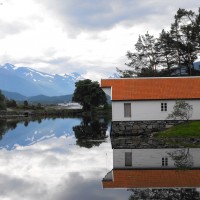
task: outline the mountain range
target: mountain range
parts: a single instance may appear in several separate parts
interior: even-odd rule
[[[63,102],[71,102],[72,100],[72,94],[57,96],[52,96],[40,95],[32,96],[28,97],[15,92],[7,92],[9,91],[2,90],[2,92],[6,98],[15,100],[16,101],[23,101],[27,100],[29,102],[34,103],[51,104],[55,104]]]
[[[50,74],[38,71],[28,67],[16,67],[13,65],[8,63],[0,67],[0,89],[4,91],[14,92],[16,96],[17,92],[18,93],[23,96],[27,97],[40,95],[53,96],[58,96],[70,94],[73,94],[75,87],[75,82],[79,80],[83,80],[84,78],[79,73],[73,72],[75,73],[61,75],[57,74]]]
[[[0,67],[0,89],[5,96],[9,99],[13,99],[17,101],[22,101],[27,100],[34,103],[40,102],[41,103],[57,103],[64,102],[72,100],[72,96],[74,92],[75,86],[75,82],[86,79],[82,75],[76,72],[69,74],[60,75],[58,74],[52,74],[41,72],[37,70],[27,67],[17,67],[8,63]],[[119,74],[115,73],[108,78],[119,78]]]

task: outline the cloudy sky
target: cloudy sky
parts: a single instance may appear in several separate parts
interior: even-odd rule
[[[168,29],[178,8],[183,8],[197,10],[199,4],[199,0],[136,0],[0,0],[0,64],[11,63],[17,66],[27,66],[45,72],[62,74],[76,71],[82,74],[86,77],[95,80],[106,77],[116,72],[116,67],[123,68],[126,61],[126,55],[127,50],[133,50],[134,46],[139,34],[144,34],[148,31],[152,34],[157,35],[163,28]]]

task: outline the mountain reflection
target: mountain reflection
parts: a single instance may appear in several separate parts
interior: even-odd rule
[[[123,188],[133,192],[129,198],[129,200],[134,200],[138,199],[149,200],[159,199],[166,200],[170,199],[179,200],[195,200],[200,198],[199,190],[200,186],[200,148],[186,148],[177,146],[173,148],[170,146],[168,147],[164,145],[163,146],[159,145],[154,149],[155,143],[138,139],[123,137],[113,137],[111,138],[113,153],[113,169],[109,172],[106,175],[102,180],[103,188]],[[159,140],[155,142],[159,144]]]
[[[27,119],[23,121],[15,120],[0,120],[0,149],[5,148],[8,150],[14,149],[17,146],[28,146],[38,142],[44,140],[54,137],[68,136],[73,135],[76,139],[76,144],[81,147],[90,148],[94,146],[99,146],[103,142],[104,142],[107,137],[106,132],[108,128],[108,122],[105,118],[84,117],[83,119],[71,118],[57,118],[56,120],[51,118],[47,119],[40,119],[42,118],[34,119]]]
[[[103,142],[104,142],[107,137],[106,133],[108,126],[108,122],[104,119],[100,119],[89,117],[84,117],[82,120],[81,124],[79,125],[74,126],[73,129],[75,136],[77,139],[76,144],[82,147],[90,148],[94,146],[98,146]]]
[[[80,124],[81,120],[77,118],[59,118],[55,120],[50,118],[46,119],[42,119],[38,118],[40,119],[28,119],[23,121],[15,120],[1,120],[0,123],[0,149],[4,148],[8,150],[12,150],[13,149],[17,147],[15,146],[27,146],[32,145],[38,142],[54,137],[58,137],[65,136],[67,137],[74,134],[73,133],[72,127],[76,125]]]

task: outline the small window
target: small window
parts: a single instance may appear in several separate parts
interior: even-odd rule
[[[125,166],[132,166],[132,152],[125,152]]]
[[[124,117],[131,117],[131,103],[124,103]]]
[[[166,157],[162,157],[162,166],[168,166],[168,158]]]
[[[167,103],[161,103],[161,111],[167,111]]]

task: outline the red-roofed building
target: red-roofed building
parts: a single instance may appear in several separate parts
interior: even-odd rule
[[[199,169],[189,170],[181,170],[173,169],[169,170],[153,169],[149,169],[147,170],[143,169],[139,169],[135,170],[135,169],[130,170],[122,169],[113,169],[110,173],[110,179],[109,177],[105,178],[102,182],[103,186],[103,188],[193,188],[200,187],[200,171]]]
[[[113,169],[109,172],[106,175],[102,180],[103,188],[169,188],[178,187],[180,188],[185,187],[189,188],[196,187],[200,187],[200,148],[176,148],[174,149],[113,149]]]
[[[101,86],[105,92],[111,96],[112,104],[112,121],[129,121],[152,120],[166,120],[169,113],[171,113],[175,104],[176,100],[184,100],[188,103],[193,106],[193,113],[191,119],[196,120],[200,119],[200,77],[170,77],[166,78],[158,77],[152,78],[139,78],[105,79],[101,80]]]

